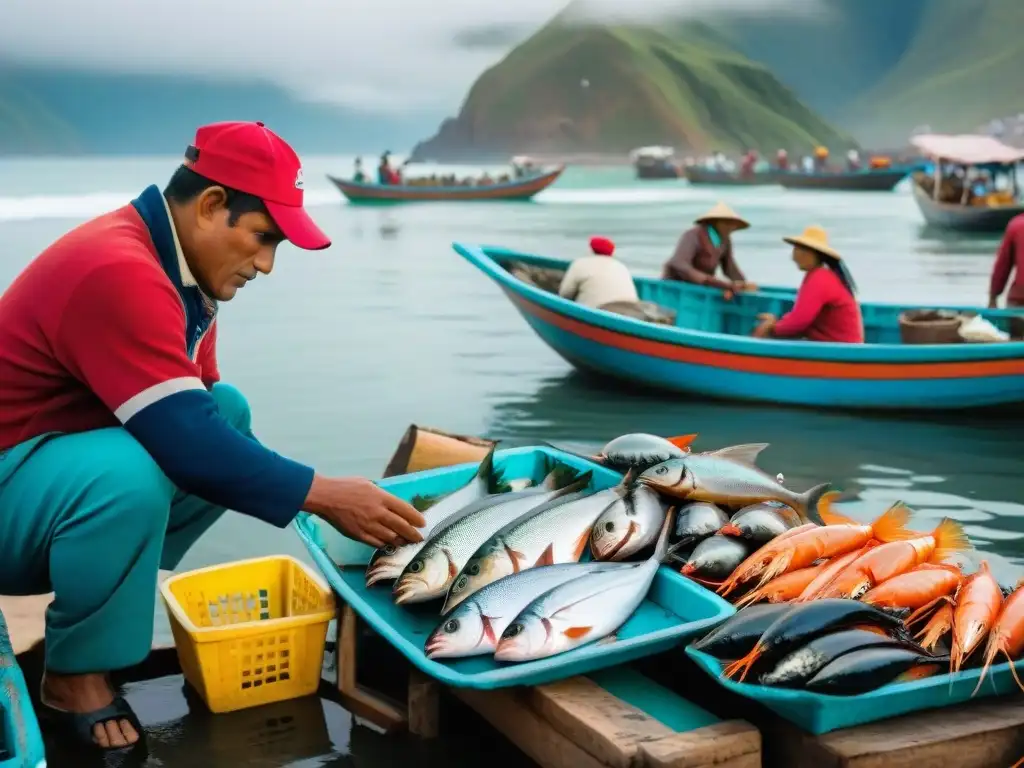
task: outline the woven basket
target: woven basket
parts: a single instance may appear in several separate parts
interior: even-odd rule
[[[906,311],[900,314],[899,319],[902,344],[941,344],[964,343],[958,331],[962,321],[963,315],[947,310],[918,309]]]

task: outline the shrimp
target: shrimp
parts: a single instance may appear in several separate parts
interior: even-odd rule
[[[984,662],[978,683],[972,695],[977,693],[988,670],[998,654],[1002,653],[1010,663],[1010,671],[1019,688],[1024,692],[1024,685],[1015,668],[1014,659],[1024,653],[1024,579],[1004,602],[997,619],[990,632],[984,654]]]
[[[860,599],[864,602],[872,604],[884,609],[895,610],[904,609],[914,611],[936,603],[939,599],[954,593],[963,580],[963,574],[956,565],[923,563],[908,571],[885,580],[880,584],[868,590]]]
[[[911,511],[901,503],[895,504],[872,523],[866,525],[855,523],[851,519],[832,511],[829,500],[824,498],[820,514],[826,525],[807,530],[784,539],[779,551],[771,557],[766,556],[753,563],[749,573],[740,573],[743,563],[725,584],[736,578],[736,583],[761,575],[759,586],[780,575],[809,566],[818,559],[835,557],[860,548],[873,538],[885,542],[905,539],[916,535],[905,528]],[[734,588],[734,584],[728,588],[724,594]]]
[[[933,653],[939,643],[952,629],[954,614],[954,605],[951,599],[947,597],[939,598],[940,606],[921,630],[915,637],[924,649]]]
[[[798,534],[821,527],[814,523],[807,523],[786,531],[761,547],[745,559],[723,583],[718,590],[719,594],[726,595],[735,589],[742,583],[748,581],[758,575],[761,567],[773,557],[784,550],[783,543]]]
[[[827,563],[822,563],[787,573],[748,593],[741,598],[734,604],[737,608],[763,601],[771,603],[781,603],[791,601],[801,594],[810,582],[826,567]]]
[[[959,672],[964,662],[974,652],[989,633],[999,615],[1003,600],[1001,588],[992,575],[987,561],[982,561],[978,571],[964,580],[956,595],[953,626],[953,638],[951,652],[951,671],[955,673]]]
[[[817,597],[818,593],[833,580],[835,576],[871,548],[877,546],[878,542],[872,539],[861,548],[832,559],[827,562],[826,566],[793,602],[799,603],[808,601]]]

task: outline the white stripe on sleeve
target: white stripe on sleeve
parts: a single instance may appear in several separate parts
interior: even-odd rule
[[[140,392],[132,397],[115,410],[114,416],[123,424],[147,407],[167,397],[181,392],[195,390],[207,390],[200,378],[194,377],[180,377],[156,384]]]

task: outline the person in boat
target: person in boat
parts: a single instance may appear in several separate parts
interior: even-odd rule
[[[748,281],[736,262],[733,251],[732,234],[750,227],[749,223],[721,201],[709,211],[695,220],[694,226],[682,234],[672,256],[663,268],[662,279],[685,282],[717,288],[723,291],[728,300],[736,293],[756,290],[756,285]],[[715,276],[720,266],[725,279]]]
[[[614,258],[615,245],[613,241],[605,237],[594,236],[590,241],[592,255],[575,258],[565,273],[559,286],[559,295],[582,305],[594,308],[613,302],[635,302],[639,300],[635,284],[628,268],[619,260]]]
[[[1013,218],[1008,225],[998,251],[991,275],[988,307],[997,309],[999,300],[1006,291],[1007,295],[1005,302],[1007,308],[1024,308],[1024,213]],[[1018,338],[1024,335],[1024,315],[1018,318],[1012,318],[1011,336]]]
[[[398,185],[402,184],[401,175],[391,167],[390,160],[391,152],[388,150],[382,154],[378,168],[378,183],[384,185]]]
[[[776,168],[780,171],[788,171],[790,166],[788,152],[784,149],[779,149],[776,155]]]
[[[827,147],[820,146],[815,149],[813,159],[813,170],[817,173],[822,173],[826,171],[830,152]]]
[[[855,297],[856,285],[840,254],[830,247],[826,231],[821,227],[809,226],[802,235],[784,238],[785,242],[793,245],[793,260],[801,271],[806,273],[791,311],[779,318],[767,313],[758,316],[759,324],[752,334],[757,338],[804,339],[815,341],[864,343],[864,330],[860,307]]]
[[[749,178],[753,176],[755,167],[758,160],[758,156],[756,150],[749,150],[744,156],[741,163],[740,172],[740,176]]]
[[[224,122],[200,127],[164,191],[152,184],[128,204],[74,228],[33,259],[0,297],[0,595],[56,595],[46,613],[45,668],[37,711],[67,744],[124,749],[140,740],[140,723],[125,700],[115,695],[108,673],[142,662],[151,649],[158,569],[174,569],[194,542],[230,508],[283,530],[303,509],[352,538],[375,547],[419,539],[424,519],[414,508],[360,477],[333,478],[264,447],[252,433],[250,406],[241,391],[221,381],[217,351],[218,309],[254,278],[271,273],[278,244],[285,240],[304,250],[325,250],[331,241],[304,210],[301,159],[283,139],[259,122]]]
[[[859,153],[856,149],[850,149],[847,154],[847,171],[854,172],[861,170],[862,166],[861,159]]]
[[[367,181],[367,177],[363,169],[363,162],[361,157],[356,157],[354,164],[353,180],[356,182],[363,183]]]

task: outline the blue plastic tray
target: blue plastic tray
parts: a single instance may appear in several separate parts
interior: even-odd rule
[[[435,605],[402,607],[394,605],[387,585],[366,589],[363,568],[338,568],[324,551],[322,521],[301,514],[294,525],[319,568],[339,597],[423,672],[454,687],[489,689],[519,685],[537,685],[615,665],[668,650],[686,640],[707,631],[736,612],[730,604],[667,567],[660,568],[647,598],[619,632],[619,641],[603,645],[590,645],[543,660],[520,663],[499,663],[490,656],[441,661],[428,660],[423,651],[425,640],[441,620]],[[495,452],[495,463],[509,479],[525,477],[541,480],[545,456],[581,470],[593,470],[593,486],[600,490],[620,483],[621,475],[581,458],[547,447],[528,447]],[[465,464],[381,480],[379,485],[407,501],[417,494],[430,495],[455,491],[474,474],[476,464]]]
[[[0,612],[0,703],[4,707],[0,725],[3,729],[4,741],[11,756],[7,759],[0,759],[0,768],[37,768],[45,765],[45,750],[39,726],[20,667],[17,662],[10,640],[6,622]]]
[[[812,734],[821,734],[836,730],[882,720],[910,713],[962,703],[970,700],[981,673],[981,669],[971,669],[954,676],[944,674],[914,681],[888,685],[871,692],[854,696],[836,696],[739,682],[721,677],[723,665],[719,660],[688,646],[685,651],[701,668],[728,690],[757,702]],[[1008,694],[1017,689],[1010,672],[1010,666],[1008,662],[992,666],[976,698]]]

